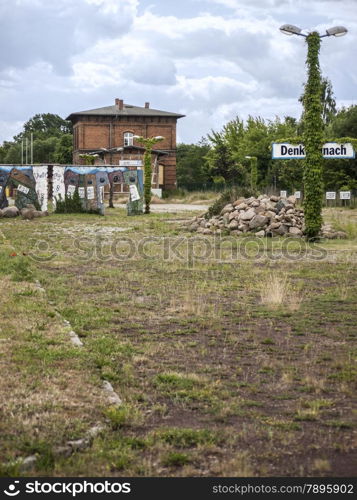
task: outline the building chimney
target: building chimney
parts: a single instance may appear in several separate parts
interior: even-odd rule
[[[120,99],[116,98],[115,101],[115,106],[116,106],[118,110],[123,110],[124,106],[124,103],[122,99]]]
[[[145,102],[145,108],[149,109],[148,108],[150,107],[150,103],[149,102]]]

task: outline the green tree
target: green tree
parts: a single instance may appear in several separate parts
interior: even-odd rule
[[[14,141],[17,142],[21,141],[25,137],[30,138],[30,134],[33,133],[34,139],[45,139],[51,137],[59,137],[65,134],[72,134],[72,126],[71,122],[65,120],[56,114],[47,113],[43,114],[36,114],[24,124],[22,132],[14,137]]]
[[[178,144],[177,149],[177,178],[178,188],[197,189],[204,187],[210,180],[207,169],[208,167],[206,157],[210,149],[210,147],[206,139],[203,138],[198,144]]]
[[[54,161],[61,164],[72,164],[73,146],[73,138],[71,134],[63,134],[60,138],[56,145],[54,153]]]
[[[350,137],[357,138],[357,105],[353,105],[345,109],[344,107],[338,111],[331,121],[328,130],[328,134],[330,138],[343,137]]]

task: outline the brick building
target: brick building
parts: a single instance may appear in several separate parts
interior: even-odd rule
[[[146,137],[163,136],[164,140],[158,143],[153,151],[153,187],[171,189],[176,187],[176,128],[177,120],[185,115],[151,109],[149,103],[145,103],[144,107],[133,106],[125,103],[120,99],[115,99],[114,105],[96,109],[72,113],[66,118],[73,123],[73,139],[74,143],[73,164],[84,164],[80,154],[93,154],[96,158],[96,165],[117,165],[137,167],[142,164],[144,148],[135,142],[135,135]]]

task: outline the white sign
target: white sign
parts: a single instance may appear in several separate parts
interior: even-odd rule
[[[88,188],[87,186],[87,199],[89,200],[93,200],[95,197],[94,188],[93,186],[89,186]]]
[[[336,198],[336,192],[326,192],[326,199],[329,200],[335,200]]]
[[[85,188],[83,187],[79,187],[78,191],[79,195],[80,198],[83,199],[85,198]]]
[[[280,191],[280,197],[286,198],[287,196],[287,191]]]
[[[134,185],[129,185],[130,195],[131,201],[136,201],[140,199],[140,198],[137,187]]]
[[[350,200],[351,198],[351,192],[349,191],[340,191],[339,194],[341,200]]]
[[[120,160],[119,162],[119,166],[128,167],[132,166],[141,167],[142,165],[142,160]]]
[[[17,191],[21,192],[25,194],[28,194],[29,192],[29,188],[27,188],[27,187],[20,184],[19,186],[18,184]]]
[[[301,197],[301,192],[300,191],[296,191],[294,194],[294,195],[296,199],[300,199]]]
[[[74,185],[69,185],[67,191],[67,196],[73,197],[72,196],[74,195],[76,188]]]
[[[162,197],[162,189],[160,188],[152,188],[151,191],[151,193],[161,199]]]
[[[287,143],[273,143],[272,148],[272,159],[301,159],[305,158],[305,148],[303,144],[294,145]],[[321,151],[324,158],[355,158],[355,152],[351,143],[345,143],[341,144],[334,142],[329,142],[324,144]]]

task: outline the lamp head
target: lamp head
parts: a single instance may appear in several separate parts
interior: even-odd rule
[[[298,27],[290,24],[285,24],[280,27],[280,31],[284,34],[290,36],[294,34],[297,35],[299,35],[306,36],[301,33],[302,30]]]
[[[336,26],[326,30],[327,35],[330,36],[336,36],[334,37],[344,36],[348,31],[345,27],[341,26]]]

